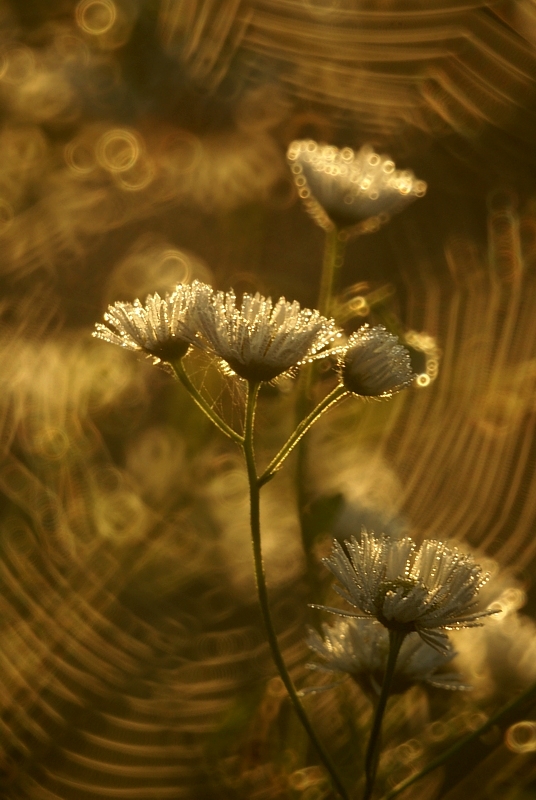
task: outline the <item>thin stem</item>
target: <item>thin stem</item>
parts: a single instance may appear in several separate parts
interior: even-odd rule
[[[260,607],[273,659],[290,698],[296,713],[330,776],[335,787],[343,800],[350,800],[347,793],[337,774],[331,759],[314,732],[292,682],[280,650],[269,607],[267,587],[263,561],[260,522],[260,487],[257,475],[254,450],[254,424],[256,403],[259,385],[253,382],[248,385],[248,393],[246,405],[243,448],[246,462],[250,491],[250,511],[251,529],[255,574]]]
[[[229,426],[211,407],[191,381],[185,370],[182,361],[172,364],[178,378],[192,397],[194,401],[203,412],[216,426],[223,433],[237,443],[242,444],[244,440],[242,436]]]
[[[343,264],[346,245],[346,241],[339,238],[339,228],[335,228],[326,232],[319,292],[317,306],[321,314],[329,317],[332,305],[332,301],[339,271]],[[298,413],[301,417],[310,410],[310,395],[314,372],[314,363],[310,363],[303,370],[297,406]]]
[[[518,697],[508,703],[480,727],[469,735],[461,739],[432,761],[418,773],[391,790],[386,796],[386,800],[391,800],[431,772],[449,761],[467,746],[478,740],[488,731],[501,723],[504,728],[520,717],[516,712],[520,709],[522,714],[536,702],[536,683],[534,683]]]
[[[339,271],[343,263],[346,245],[346,241],[339,238],[339,231],[337,227],[332,230],[327,232],[326,236],[318,302],[318,308],[321,314],[327,316],[331,316],[333,295],[336,288],[336,284]]]
[[[284,461],[300,440],[325,411],[348,394],[343,385],[339,384],[302,420],[283,446],[264,471],[258,480],[260,488],[267,483],[281,467]]]
[[[384,677],[379,700],[375,710],[373,724],[367,749],[365,764],[366,782],[363,800],[369,800],[373,791],[379,757],[381,730],[383,718],[393,679],[398,655],[406,635],[404,632],[389,630],[389,651],[386,669]]]
[[[314,598],[319,597],[321,589],[317,571],[317,564],[312,547],[314,534],[309,511],[310,497],[307,472],[308,462],[308,442],[302,439],[304,431],[300,431],[301,421],[296,430],[301,432],[293,439],[292,446],[283,456],[284,458],[299,441],[295,473],[298,510],[302,544],[306,562],[307,579]],[[326,233],[322,268],[317,306],[322,316],[331,316],[334,294],[337,288],[338,277],[344,258],[346,242],[340,239],[337,227]],[[316,370],[313,362],[303,370],[300,382],[296,407],[296,421],[307,419],[313,411],[312,388]],[[274,474],[275,469],[268,473],[267,480]]]

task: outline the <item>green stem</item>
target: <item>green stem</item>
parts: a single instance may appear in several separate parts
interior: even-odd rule
[[[256,403],[259,384],[251,382],[248,387],[248,393],[246,405],[243,448],[246,462],[250,491],[250,520],[256,582],[261,611],[273,659],[290,698],[296,713],[330,776],[335,787],[343,800],[349,800],[348,794],[338,776],[331,759],[313,730],[290,677],[280,650],[269,607],[267,587],[263,561],[260,522],[260,487],[257,475],[254,450],[254,424]]]
[[[366,755],[365,766],[366,782],[363,800],[369,800],[373,791],[379,757],[381,729],[387,702],[390,692],[395,670],[397,658],[406,633],[398,631],[389,630],[389,654],[379,700],[376,707]]]
[[[172,364],[178,378],[192,397],[194,401],[203,412],[216,426],[223,433],[237,443],[242,444],[244,440],[242,436],[229,426],[210,406],[191,381],[185,370],[182,361]]]
[[[300,440],[325,411],[348,394],[343,385],[340,384],[330,393],[302,420],[286,442],[258,479],[259,487],[261,487],[270,480],[281,467],[284,461]]]
[[[339,238],[339,231],[336,227],[332,230],[326,232],[322,267],[317,307],[321,314],[329,317],[335,288],[339,270],[343,263],[346,245],[346,241]],[[304,369],[301,377],[297,408],[299,418],[303,417],[311,409],[311,388],[314,372],[314,363],[310,363]]]
[[[326,316],[330,316],[332,312],[332,306],[333,296],[339,271],[343,263],[346,245],[346,241],[339,238],[339,231],[337,227],[332,230],[327,232],[326,236],[319,294],[318,301],[318,308],[321,314]]]
[[[310,501],[307,476],[308,454],[307,440],[299,441],[305,431],[301,431],[292,443],[292,447],[299,442],[296,464],[296,487],[299,519],[303,549],[306,561],[307,578],[313,597],[317,598],[320,594],[320,584],[317,572],[317,563],[311,546],[313,538],[308,510]],[[346,242],[339,238],[339,231],[336,227],[326,233],[322,268],[317,306],[321,314],[329,317],[331,314],[338,276],[343,262]],[[312,363],[306,366],[301,376],[296,407],[296,421],[309,419],[313,405],[312,398],[312,387],[316,366]],[[275,470],[272,470],[266,479],[272,476]],[[300,422],[297,431],[303,423]]]
[[[522,713],[536,702],[536,683],[534,683],[518,697],[508,703],[477,730],[457,742],[430,763],[418,773],[391,790],[386,796],[386,800],[391,800],[434,770],[448,762],[461,751],[482,737],[486,732],[499,725],[506,727],[520,717],[517,713],[520,708]]]

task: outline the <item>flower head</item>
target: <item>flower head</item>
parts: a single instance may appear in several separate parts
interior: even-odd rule
[[[456,549],[436,540],[425,540],[418,549],[410,537],[394,541],[385,535],[379,536],[363,531],[359,542],[355,537],[345,543],[347,554],[339,542],[335,541],[331,557],[322,560],[341,584],[334,589],[347,601],[363,613],[357,614],[336,609],[327,609],[343,616],[374,617],[387,628],[405,633],[416,631],[423,640],[442,653],[449,653],[447,630],[477,626],[479,618],[495,612],[477,609],[477,594],[489,578],[470,556],[462,554]]]
[[[391,215],[400,211],[416,198],[424,195],[427,187],[424,181],[416,179],[412,172],[396,170],[394,162],[388,157],[377,155],[370,146],[364,146],[357,153],[350,148],[339,149],[333,146],[319,144],[312,140],[298,140],[291,143],[287,155],[299,194],[309,212],[320,226],[327,230],[337,227],[345,230],[348,235],[377,230]]]
[[[197,310],[196,321],[202,338],[199,344],[223,360],[232,371],[244,379],[257,382],[270,381],[304,362],[320,356],[334,339],[340,334],[333,320],[325,318],[316,310],[302,309],[296,301],[289,303],[282,297],[274,304],[270,298],[264,298],[258,293],[253,296],[244,294],[241,306],[237,309],[235,293],[231,291],[226,293],[220,292],[214,295],[210,303]]]
[[[380,325],[371,328],[367,324],[351,335],[345,348],[341,348],[338,354],[338,366],[344,386],[351,392],[358,395],[372,397],[389,397],[408,386],[415,377],[412,368],[409,354],[396,337]]]
[[[206,303],[212,292],[212,288],[195,280],[191,285],[179,284],[171,295],[167,294],[163,299],[156,293],[147,297],[144,306],[137,298],[134,303],[118,302],[109,306],[104,318],[107,324],[97,323],[93,336],[134,351],[142,351],[153,358],[154,363],[177,361],[185,355],[190,345],[195,341],[196,331],[193,316],[194,309]]]
[[[389,648],[389,637],[386,629],[375,620],[355,619],[339,620],[332,626],[322,625],[324,639],[313,629],[309,629],[307,643],[310,649],[320,657],[322,664],[308,664],[309,669],[347,673],[370,696],[379,695],[386,667]],[[471,688],[461,682],[457,674],[445,670],[446,666],[456,655],[450,645],[445,652],[438,652],[413,633],[405,638],[397,659],[392,689],[395,693],[404,691],[416,683],[424,683],[438,688],[460,690]]]

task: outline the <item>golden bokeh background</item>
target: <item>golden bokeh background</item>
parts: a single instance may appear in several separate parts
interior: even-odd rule
[[[395,534],[452,539],[476,552],[493,574],[488,597],[503,609],[483,630],[454,633],[458,669],[474,687],[473,693],[440,693],[416,687],[394,704],[387,722],[378,796],[415,772],[463,733],[473,730],[536,678],[535,574],[536,570],[536,3],[532,0],[84,0],[0,0],[0,491],[0,793],[8,800],[319,799],[331,796],[272,669],[255,602],[248,529],[245,476],[238,453],[212,429],[177,385],[146,361],[90,338],[108,303],[141,297],[196,278],[216,286],[316,304],[324,238],[300,206],[284,157],[292,139],[311,138],[357,149],[367,142],[428,183],[428,193],[381,230],[350,242],[342,278],[345,326],[387,321],[404,334],[420,367],[420,384],[388,403],[351,404],[327,417],[311,436],[310,489],[318,510],[337,507],[317,536],[316,557],[326,553],[332,534],[347,536],[365,526]],[[528,800],[536,796],[536,730],[531,707],[496,727],[452,770],[438,770],[400,797]],[[304,636],[310,613],[290,465],[265,490],[263,511],[268,579],[285,658],[298,685],[315,686]],[[349,782],[357,782],[371,706],[349,682],[305,697],[307,709]],[[266,391],[259,412],[259,458],[266,458],[286,437],[293,400],[288,387]],[[202,358],[190,357],[189,370],[207,395],[235,420],[241,413],[241,389],[224,385]]]

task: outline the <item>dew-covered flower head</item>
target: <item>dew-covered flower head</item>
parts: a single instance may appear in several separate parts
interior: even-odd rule
[[[333,608],[327,609],[343,616],[373,617],[388,629],[408,633],[416,631],[422,639],[440,652],[447,653],[449,648],[446,630],[477,626],[480,618],[495,612],[490,610],[480,610],[478,606],[478,593],[490,577],[483,573],[472,557],[436,540],[425,540],[419,548],[410,538],[394,540],[384,535],[380,536],[363,531],[359,542],[355,537],[341,545],[336,540],[331,556],[322,561],[340,583],[334,587],[339,595],[362,613],[346,612]]]
[[[389,638],[387,629],[374,620],[354,619],[336,620],[333,626],[322,624],[323,638],[311,627],[308,632],[307,645],[320,658],[320,663],[308,664],[309,669],[346,673],[370,696],[379,696],[386,668],[389,648]],[[416,683],[422,683],[438,688],[453,690],[462,690],[470,688],[460,680],[460,676],[446,668],[456,654],[450,646],[442,653],[427,644],[415,634],[410,634],[404,640],[397,659],[391,692],[402,693]]]
[[[196,333],[193,311],[206,304],[213,291],[208,285],[195,281],[191,284],[179,284],[172,293],[163,298],[157,293],[148,296],[144,305],[137,299],[134,303],[118,302],[109,306],[104,316],[106,324],[97,323],[93,336],[134,351],[142,351],[152,358],[155,364],[177,361],[185,355],[190,345],[195,341]]]
[[[341,334],[332,319],[325,318],[317,310],[301,309],[298,302],[289,303],[282,297],[275,303],[257,293],[253,296],[245,294],[239,307],[237,307],[235,293],[231,291],[215,293],[210,302],[199,309],[196,315],[197,326],[201,335],[200,346],[217,356],[237,375],[249,381],[256,382],[270,381],[305,362],[318,357],[328,350],[330,343]]]
[[[341,348],[338,354],[338,366],[342,381],[347,390],[355,394],[368,397],[389,397],[406,387],[411,383],[415,376],[413,372],[409,353],[396,337],[380,325],[373,327],[366,325],[351,335],[345,348]]]
[[[394,214],[400,211],[416,198],[424,195],[427,187],[425,182],[417,179],[411,171],[395,169],[395,163],[387,156],[378,155],[370,146],[364,146],[357,152],[349,148],[339,149],[333,146],[319,144],[312,140],[298,140],[291,143],[287,155],[299,195],[316,223],[328,231],[336,227],[352,235],[376,230]]]

